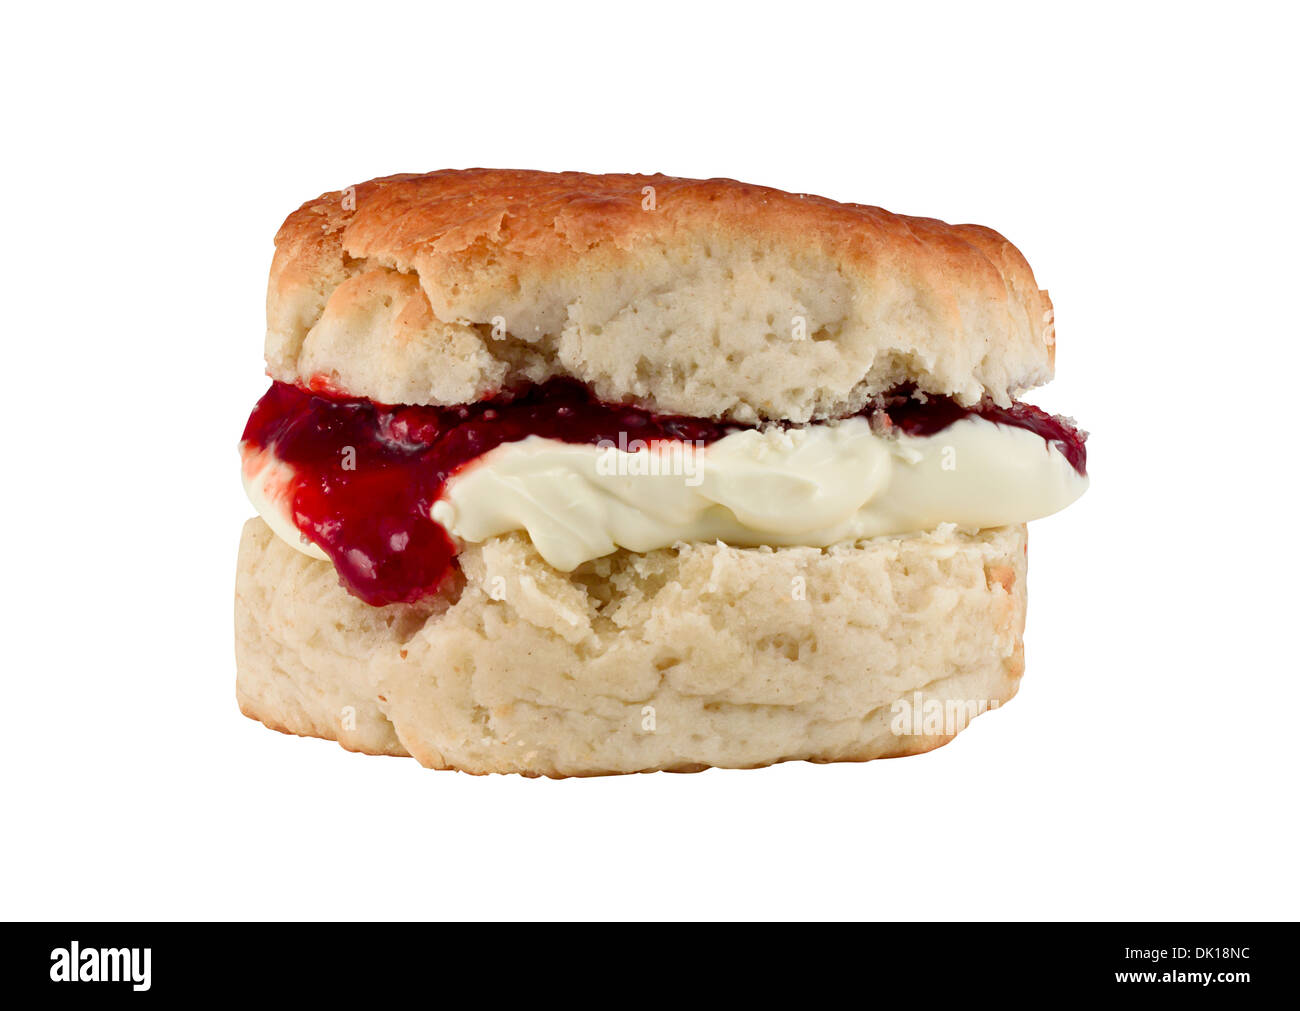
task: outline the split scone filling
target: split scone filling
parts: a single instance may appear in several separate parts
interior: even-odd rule
[[[575,380],[555,379],[475,403],[453,407],[385,405],[331,391],[276,382],[253,409],[241,441],[245,485],[263,520],[293,548],[331,562],[344,589],[371,606],[416,602],[434,595],[454,571],[463,546],[516,532],[526,533],[546,563],[566,572],[620,549],[645,552],[682,543],[826,547],[843,541],[932,530],[944,523],[975,530],[1022,523],[1065,507],[1087,488],[1085,436],[1069,422],[1024,403],[961,405],[953,399],[902,388],[880,397],[852,417],[801,425],[774,423],[758,426],[656,413],[632,405],[603,403]]]

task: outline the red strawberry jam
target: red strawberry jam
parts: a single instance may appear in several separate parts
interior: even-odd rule
[[[597,402],[577,381],[554,380],[519,393],[460,407],[391,406],[275,383],[254,409],[243,434],[244,442],[258,449],[272,448],[276,457],[295,468],[290,502],[296,527],[333,560],[344,588],[372,605],[415,601],[434,592],[452,567],[456,549],[445,530],[431,518],[431,509],[451,474],[497,446],[533,435],[575,443],[617,442],[620,431],[649,444],[657,440],[714,441],[729,430],[724,424]]]
[[[254,408],[243,434],[246,451],[269,450],[294,469],[293,484],[287,491],[296,528],[331,557],[345,589],[372,605],[415,601],[435,592],[455,564],[455,545],[430,513],[450,476],[497,446],[533,435],[578,444],[640,440],[644,445],[672,439],[709,444],[743,425],[655,413],[639,408],[600,402],[575,380],[557,379],[524,390],[459,407],[391,406],[342,396],[317,383],[309,390],[276,381]],[[923,403],[900,391],[872,405],[905,432],[930,435],[973,413],[999,423],[1030,429],[1058,446],[1077,470],[1084,471],[1083,434],[1030,405],[962,407],[946,397],[931,396]]]

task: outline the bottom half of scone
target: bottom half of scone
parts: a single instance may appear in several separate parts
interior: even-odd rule
[[[826,548],[738,548],[717,544],[689,544],[642,554],[620,551],[565,574],[544,563],[525,536],[509,535],[468,547],[440,595],[418,605],[370,606],[344,591],[331,564],[296,552],[255,518],[245,525],[239,553],[235,617],[239,706],[245,714],[281,731],[335,740],[348,749],[374,754],[409,755],[431,768],[557,776],[761,766],[788,760],[851,761],[919,753],[944,744],[974,716],[1014,696],[1023,667],[1027,530],[1020,525],[969,533],[946,527],[927,534],[879,538]]]

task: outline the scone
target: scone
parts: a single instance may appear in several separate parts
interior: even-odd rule
[[[331,739],[356,752],[411,756],[431,768],[562,776],[867,759],[929,751],[1014,694],[1024,666],[1026,522],[1063,509],[1088,487],[1083,432],[1015,398],[1053,375],[1052,305],[1017,249],[995,232],[724,180],[475,169],[389,177],[321,196],[293,213],[278,232],[268,295],[267,367],[274,384],[253,410],[241,443],[244,484],[259,515],[244,526],[236,585],[237,695],[242,712],[277,730]]]

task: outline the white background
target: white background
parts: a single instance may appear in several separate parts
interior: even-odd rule
[[[1054,15],[1046,5],[828,5],[495,5],[213,6],[207,16],[161,8],[10,11],[3,31],[5,480],[1,913],[20,918],[450,918],[454,917],[1271,918],[1296,916],[1296,499],[1297,253],[1295,25],[1284,5],[1085,4]],[[236,539],[246,515],[234,444],[262,390],[263,292],[275,228],[302,200],[379,174],[471,165],[721,175],[999,229],[1024,251],[1056,303],[1059,379],[1032,398],[1088,427],[1093,488],[1077,506],[1033,526],[1027,675],[1017,699],[935,753],[902,761],[560,781],[438,773],[264,730],[235,709],[231,617]]]

